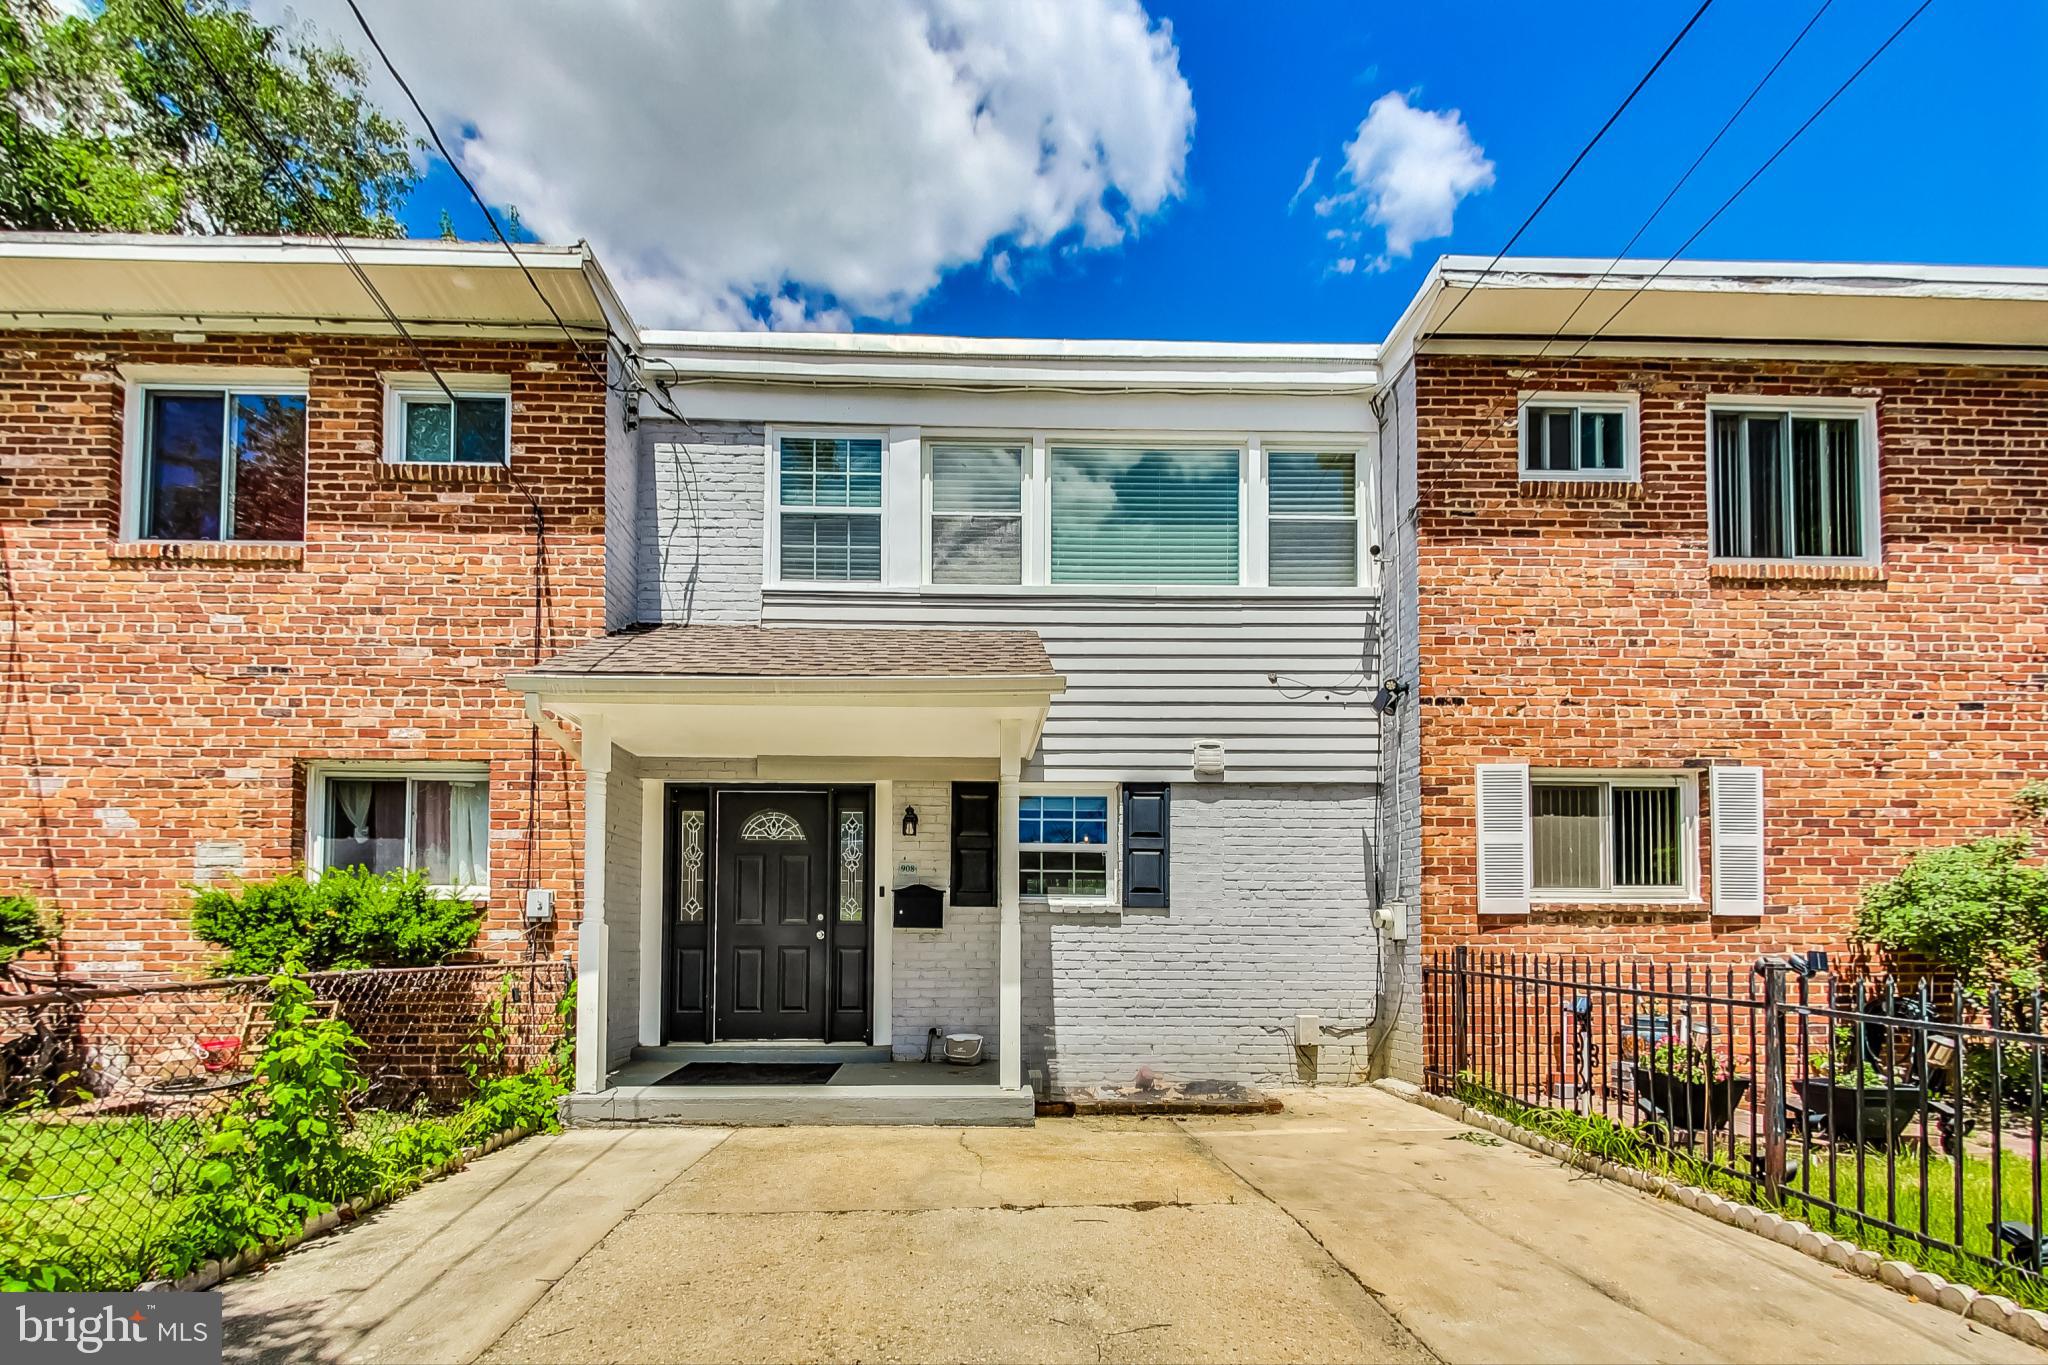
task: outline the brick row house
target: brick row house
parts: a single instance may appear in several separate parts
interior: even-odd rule
[[[11,237],[0,243],[0,538],[7,587],[0,770],[0,879],[62,911],[61,967],[73,975],[200,971],[213,955],[186,927],[190,884],[335,865],[412,866],[488,905],[483,945],[501,954],[524,950],[527,888],[555,893],[559,918],[534,926],[535,950],[553,955],[556,929],[576,916],[579,801],[561,754],[537,740],[503,674],[606,627],[605,460],[618,405],[584,357],[607,357],[622,316],[587,251],[534,248],[524,261],[577,337],[573,345],[504,253],[437,244],[356,244],[354,255],[405,319],[417,349],[390,329],[330,246],[301,241]]]
[[[0,874],[67,909],[66,964],[97,971],[191,965],[180,884],[365,858],[421,866],[491,904],[486,949],[573,957],[579,974],[579,1118],[1026,1121],[1038,1097],[1339,1081],[1421,1066],[1420,954],[1460,943],[1741,964],[1768,950],[1842,946],[1861,888],[1918,848],[1998,828],[2013,787],[2048,768],[2042,691],[2048,612],[2048,277],[2024,270],[1444,260],[1381,345],[1309,346],[640,332],[582,250],[521,249],[579,344],[567,342],[503,252],[416,242],[363,248],[428,361],[367,312],[361,290],[319,244],[7,240],[0,248],[0,305],[9,309],[0,445],[13,625]],[[838,1065],[821,1087],[660,1085],[682,1064]],[[554,913],[526,938],[527,889],[554,891]]]

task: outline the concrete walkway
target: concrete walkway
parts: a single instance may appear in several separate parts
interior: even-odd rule
[[[1293,1098],[1289,1113],[1263,1119],[1047,1121],[1032,1129],[581,1130],[519,1144],[225,1288],[227,1357],[234,1361],[1291,1360],[2048,1361],[2020,1343],[1669,1205],[1584,1177],[1381,1092],[1361,1089]]]

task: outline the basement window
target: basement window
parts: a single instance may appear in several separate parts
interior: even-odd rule
[[[1530,781],[1533,890],[1537,897],[1561,898],[1669,899],[1687,896],[1692,885],[1693,793],[1689,779],[1676,775],[1638,775],[1592,778],[1580,776],[1532,775]]]
[[[482,896],[488,887],[489,808],[488,769],[483,765],[378,766],[339,764],[313,768],[307,785],[312,868],[316,872],[358,868],[379,874],[418,869],[434,889],[467,897]]]

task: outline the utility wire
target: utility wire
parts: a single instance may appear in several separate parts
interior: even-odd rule
[[[1923,0],[1781,145],[1649,276],[1583,341],[1575,355],[1582,351],[1602,329],[1610,325],[1673,264],[1831,107],[1918,19],[1932,4],[1934,0]]]
[[[325,217],[325,201],[308,187],[290,162],[215,63],[196,30],[191,25],[180,0],[159,0],[159,6],[184,34],[195,57],[205,69],[218,93],[235,111],[253,140],[268,154],[273,168],[289,179],[307,209],[321,211],[308,214],[391,325],[450,402],[452,416],[457,399],[437,370],[427,359],[394,310],[341,239],[329,226]]]
[[[1709,9],[1714,0],[1704,0],[1698,8],[1592,137],[1580,150],[1549,190],[1483,270],[1473,286],[1455,302],[1450,312],[1432,330],[1440,330],[1448,324],[1476,288],[1499,264],[1563,187],[1570,177],[1617,121]]]
[[[608,372],[591,359],[581,341],[565,322],[503,230],[496,216],[449,149],[431,118],[384,48],[356,1],[346,0],[349,9],[387,71],[407,98],[441,156],[481,211],[486,221],[556,325],[575,350],[578,357],[600,382],[610,389],[611,384]]]

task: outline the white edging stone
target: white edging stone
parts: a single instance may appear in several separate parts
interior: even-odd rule
[[[1379,1089],[1594,1174],[1691,1208],[1721,1223],[1760,1235],[1824,1262],[2038,1346],[2048,1346],[2048,1312],[2022,1307],[2007,1297],[1948,1282],[1945,1278],[1898,1260],[1883,1259],[1870,1250],[1821,1232],[1804,1223],[1660,1176],[1590,1156],[1449,1097],[1431,1094],[1408,1082],[1384,1078],[1372,1083]]]

